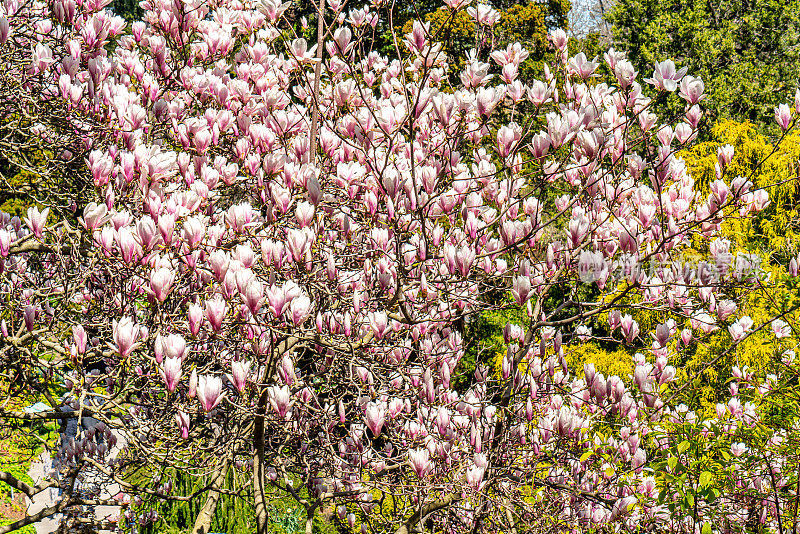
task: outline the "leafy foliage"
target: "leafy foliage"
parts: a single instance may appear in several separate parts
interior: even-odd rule
[[[624,378],[632,374],[634,366],[630,353],[622,347],[612,351],[603,350],[598,344],[590,342],[572,347],[566,353],[567,362],[570,368],[575,369],[582,369],[584,364],[593,364],[597,371],[609,376],[616,375]]]
[[[799,171],[798,162],[800,158],[800,135],[796,132],[789,133],[777,146],[760,133],[753,123],[722,120],[711,128],[711,139],[698,144],[682,154],[689,171],[706,191],[716,175],[717,147],[730,144],[734,149],[734,156],[726,171],[729,177],[743,176],[752,181],[756,188],[767,188],[770,198],[770,205],[754,218],[731,218],[727,224],[725,234],[740,246],[780,255],[781,259],[788,260],[788,256],[797,251],[800,237],[800,189],[795,179]]]
[[[500,11],[500,22],[493,29],[491,35],[483,36],[478,32],[474,21],[465,10],[453,11],[436,4],[436,9],[424,13],[423,20],[431,24],[430,31],[434,40],[442,42],[451,62],[451,71],[456,72],[463,68],[468,50],[475,48],[481,38],[492,40],[495,48],[505,47],[509,43],[519,42],[529,51],[532,60],[523,65],[522,76],[527,79],[534,73],[538,74],[549,49],[548,33],[554,29],[566,27],[570,3],[566,0],[551,0],[544,2],[531,0],[520,2],[501,2]],[[408,19],[402,27],[404,35],[411,32],[414,19]]]
[[[719,118],[733,118],[763,125],[770,121],[773,108],[795,90],[800,69],[798,41],[800,18],[800,3],[796,0],[723,0],[719,2],[696,2],[689,0],[618,0],[607,16],[612,26],[616,46],[628,51],[630,59],[641,72],[649,75],[655,62],[665,57],[672,57],[679,66],[686,66],[694,76],[701,76],[706,85],[709,96],[705,105],[709,110],[713,123]],[[670,99],[666,106],[675,114],[681,105],[676,99]]]

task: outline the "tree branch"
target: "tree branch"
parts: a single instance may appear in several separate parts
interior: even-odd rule
[[[430,514],[448,506],[459,499],[455,494],[451,494],[441,500],[432,502],[423,506],[416,512],[402,525],[395,532],[395,534],[410,534],[413,527]]]
[[[15,477],[9,473],[0,471],[0,482],[4,482],[13,488],[24,493],[29,497],[31,497],[37,493],[34,487],[31,486],[24,482],[19,480]]]

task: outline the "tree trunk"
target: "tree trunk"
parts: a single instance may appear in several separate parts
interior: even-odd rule
[[[220,492],[213,488],[220,488],[225,482],[230,464],[230,457],[225,457],[220,465],[214,473],[211,481],[212,489],[210,490],[206,500],[197,517],[191,534],[208,534],[220,497]]]
[[[254,433],[253,480],[255,511],[257,528],[257,534],[268,534],[268,519],[264,470],[264,419],[266,411],[267,399],[267,389],[264,388],[259,398],[254,425]]]
[[[317,43],[316,58],[317,62],[315,66],[314,76],[313,97],[312,122],[309,134],[309,145],[308,162],[314,163],[316,156],[316,151],[319,116],[319,107],[320,95],[319,95],[323,53],[324,51],[324,16],[326,0],[319,0],[318,4],[317,21]]]

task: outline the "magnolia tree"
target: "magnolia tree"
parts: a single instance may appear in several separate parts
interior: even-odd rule
[[[428,26],[417,21],[409,35],[394,34],[395,55],[387,58],[370,49],[376,24],[391,25],[390,5],[319,4],[315,45],[296,34],[279,1],[144,1],[145,19],[127,26],[106,9],[107,0],[3,1],[0,28],[3,80],[19,89],[2,100],[8,116],[28,113],[31,137],[48,141],[54,159],[86,161],[77,171],[93,184],[94,200],[71,213],[69,204],[32,205],[23,220],[3,214],[1,234],[3,387],[8,395],[1,420],[91,418],[100,422],[57,444],[59,475],[32,487],[4,472],[0,479],[30,496],[54,484],[64,489],[56,504],[4,528],[1,533],[78,505],[110,504],[79,483],[88,472],[120,485],[127,495],[119,527],[133,530],[159,520],[153,503],[197,499],[203,503],[192,531],[207,532],[222,493],[250,500],[259,534],[267,532],[269,503],[292,497],[303,509],[309,534],[318,515],[363,532],[513,532],[583,530],[738,531],[760,525],[788,531],[797,512],[796,467],[788,454],[793,428],[766,428],[758,400],[780,381],[793,379],[791,361],[779,377],[739,370],[727,402],[711,413],[676,403],[676,395],[693,383],[673,384],[682,353],[721,329],[731,349],[754,332],[774,328],[776,353],[789,349],[794,333],[789,314],[763,325],[737,314],[737,299],[766,278],[750,257],[738,254],[719,234],[726,217],[751,217],[770,203],[767,190],[754,190],[747,178],[725,174],[733,151],[720,148],[718,178],[703,195],[675,153],[696,137],[704,83],[663,61],[645,83],[685,100],[685,115],[660,124],[626,55],[611,49],[604,58],[618,86],[595,82],[598,62],[568,54],[565,33],[552,33],[555,58],[539,80],[519,80],[516,73],[529,54],[519,44],[490,49],[497,12],[485,4],[446,0],[450,15],[464,9],[477,22],[477,44],[457,78],[451,77],[446,52]],[[520,310],[503,331],[507,351],[497,365],[464,363],[465,337],[479,314],[502,309]],[[635,351],[633,376],[604,376],[591,366],[569,370],[564,351],[597,335]],[[10,408],[14,395],[43,394],[53,410],[29,415]],[[162,471],[201,476],[209,482],[193,494],[177,494]],[[689,461],[704,446],[704,457],[723,466],[715,475]],[[642,308],[658,315],[659,323],[646,331],[633,317]],[[784,105],[775,114],[784,131],[792,126],[795,111]],[[248,483],[237,489],[225,483],[231,470]],[[68,109],[60,121],[45,120],[49,109]],[[706,254],[701,262],[683,259],[689,250]],[[601,335],[590,329],[601,319],[609,326]],[[57,395],[60,382],[69,392],[64,405]]]

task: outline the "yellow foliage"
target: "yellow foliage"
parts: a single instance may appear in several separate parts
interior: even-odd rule
[[[489,36],[493,48],[504,48],[508,43],[519,42],[529,51],[531,59],[522,64],[520,73],[523,78],[539,73],[540,69],[539,63],[548,51],[548,31],[547,17],[557,11],[556,18],[565,20],[570,7],[569,2],[560,1],[545,3],[532,0],[524,4],[515,4],[504,10],[499,10],[500,20]],[[424,15],[425,22],[430,23],[431,40],[442,43],[451,63],[451,73],[456,73],[464,67],[466,52],[480,44],[476,41],[482,37],[477,30],[473,18],[463,9],[454,12],[447,8],[444,7]],[[410,33],[413,28],[413,20],[409,20],[402,28],[403,35]]]
[[[18,192],[31,188],[39,183],[44,172],[40,174],[31,171],[6,162],[8,169],[2,169],[4,176],[8,176],[8,178],[0,178],[2,182],[1,186],[10,190],[15,190]],[[24,198],[13,197],[0,204],[0,211],[22,217],[30,203]],[[31,164],[44,170],[52,157],[51,153],[40,150],[35,150],[25,155]]]
[[[516,4],[501,12],[501,19],[496,33],[502,42],[518,42],[523,43],[534,58],[542,56],[546,51],[548,44],[547,38],[548,32],[545,17],[545,10],[539,2],[530,2],[524,5]]]
[[[580,375],[583,369],[583,365],[589,363],[594,364],[596,371],[608,376],[616,375],[624,379],[633,373],[633,361],[631,355],[623,346],[613,352],[609,352],[601,348],[596,344],[591,342],[587,342],[579,345],[569,346],[565,352],[565,357],[569,367],[575,373]]]
[[[466,51],[475,47],[476,31],[474,21],[463,9],[456,12],[444,7],[424,15],[425,22],[430,24],[429,30],[430,40],[442,44],[450,62],[452,73],[456,73],[464,67]],[[413,28],[413,20],[409,20],[403,27],[403,35],[411,33]],[[408,51],[403,44],[403,51]]]
[[[716,178],[717,148],[727,144],[734,147],[734,157],[725,174],[726,184],[739,175],[753,182],[753,188],[765,188],[770,194],[770,205],[753,219],[741,218],[736,212],[730,213],[722,227],[721,237],[731,240],[733,254],[755,252],[760,256],[762,269],[768,274],[759,285],[732,296],[739,308],[729,322],[747,314],[754,322],[755,332],[730,351],[732,341],[724,323],[719,331],[702,341],[679,369],[679,380],[694,379],[699,400],[712,408],[718,392],[729,378],[731,366],[747,367],[756,372],[764,372],[783,349],[772,333],[769,323],[776,315],[795,306],[800,298],[795,290],[786,285],[784,261],[775,260],[776,253],[784,258],[797,251],[800,234],[799,189],[797,180],[800,151],[800,133],[788,134],[776,148],[752,124],[723,120],[712,128],[712,140],[696,145],[680,154],[703,194],[708,194],[710,185]]]
[[[786,136],[780,144],[776,147],[757,131],[754,124],[723,120],[712,128],[712,139],[681,153],[688,170],[706,194],[709,190],[709,186],[716,178],[717,148],[727,144],[733,146],[735,150],[733,159],[726,172],[725,180],[728,185],[735,176],[742,176],[752,181],[755,188],[766,188],[772,203],[751,222],[737,217],[730,218],[722,232],[738,245],[747,248],[758,245],[771,251],[797,251],[800,234],[800,212],[798,208],[800,193],[797,180],[800,156],[800,133],[794,132]]]

